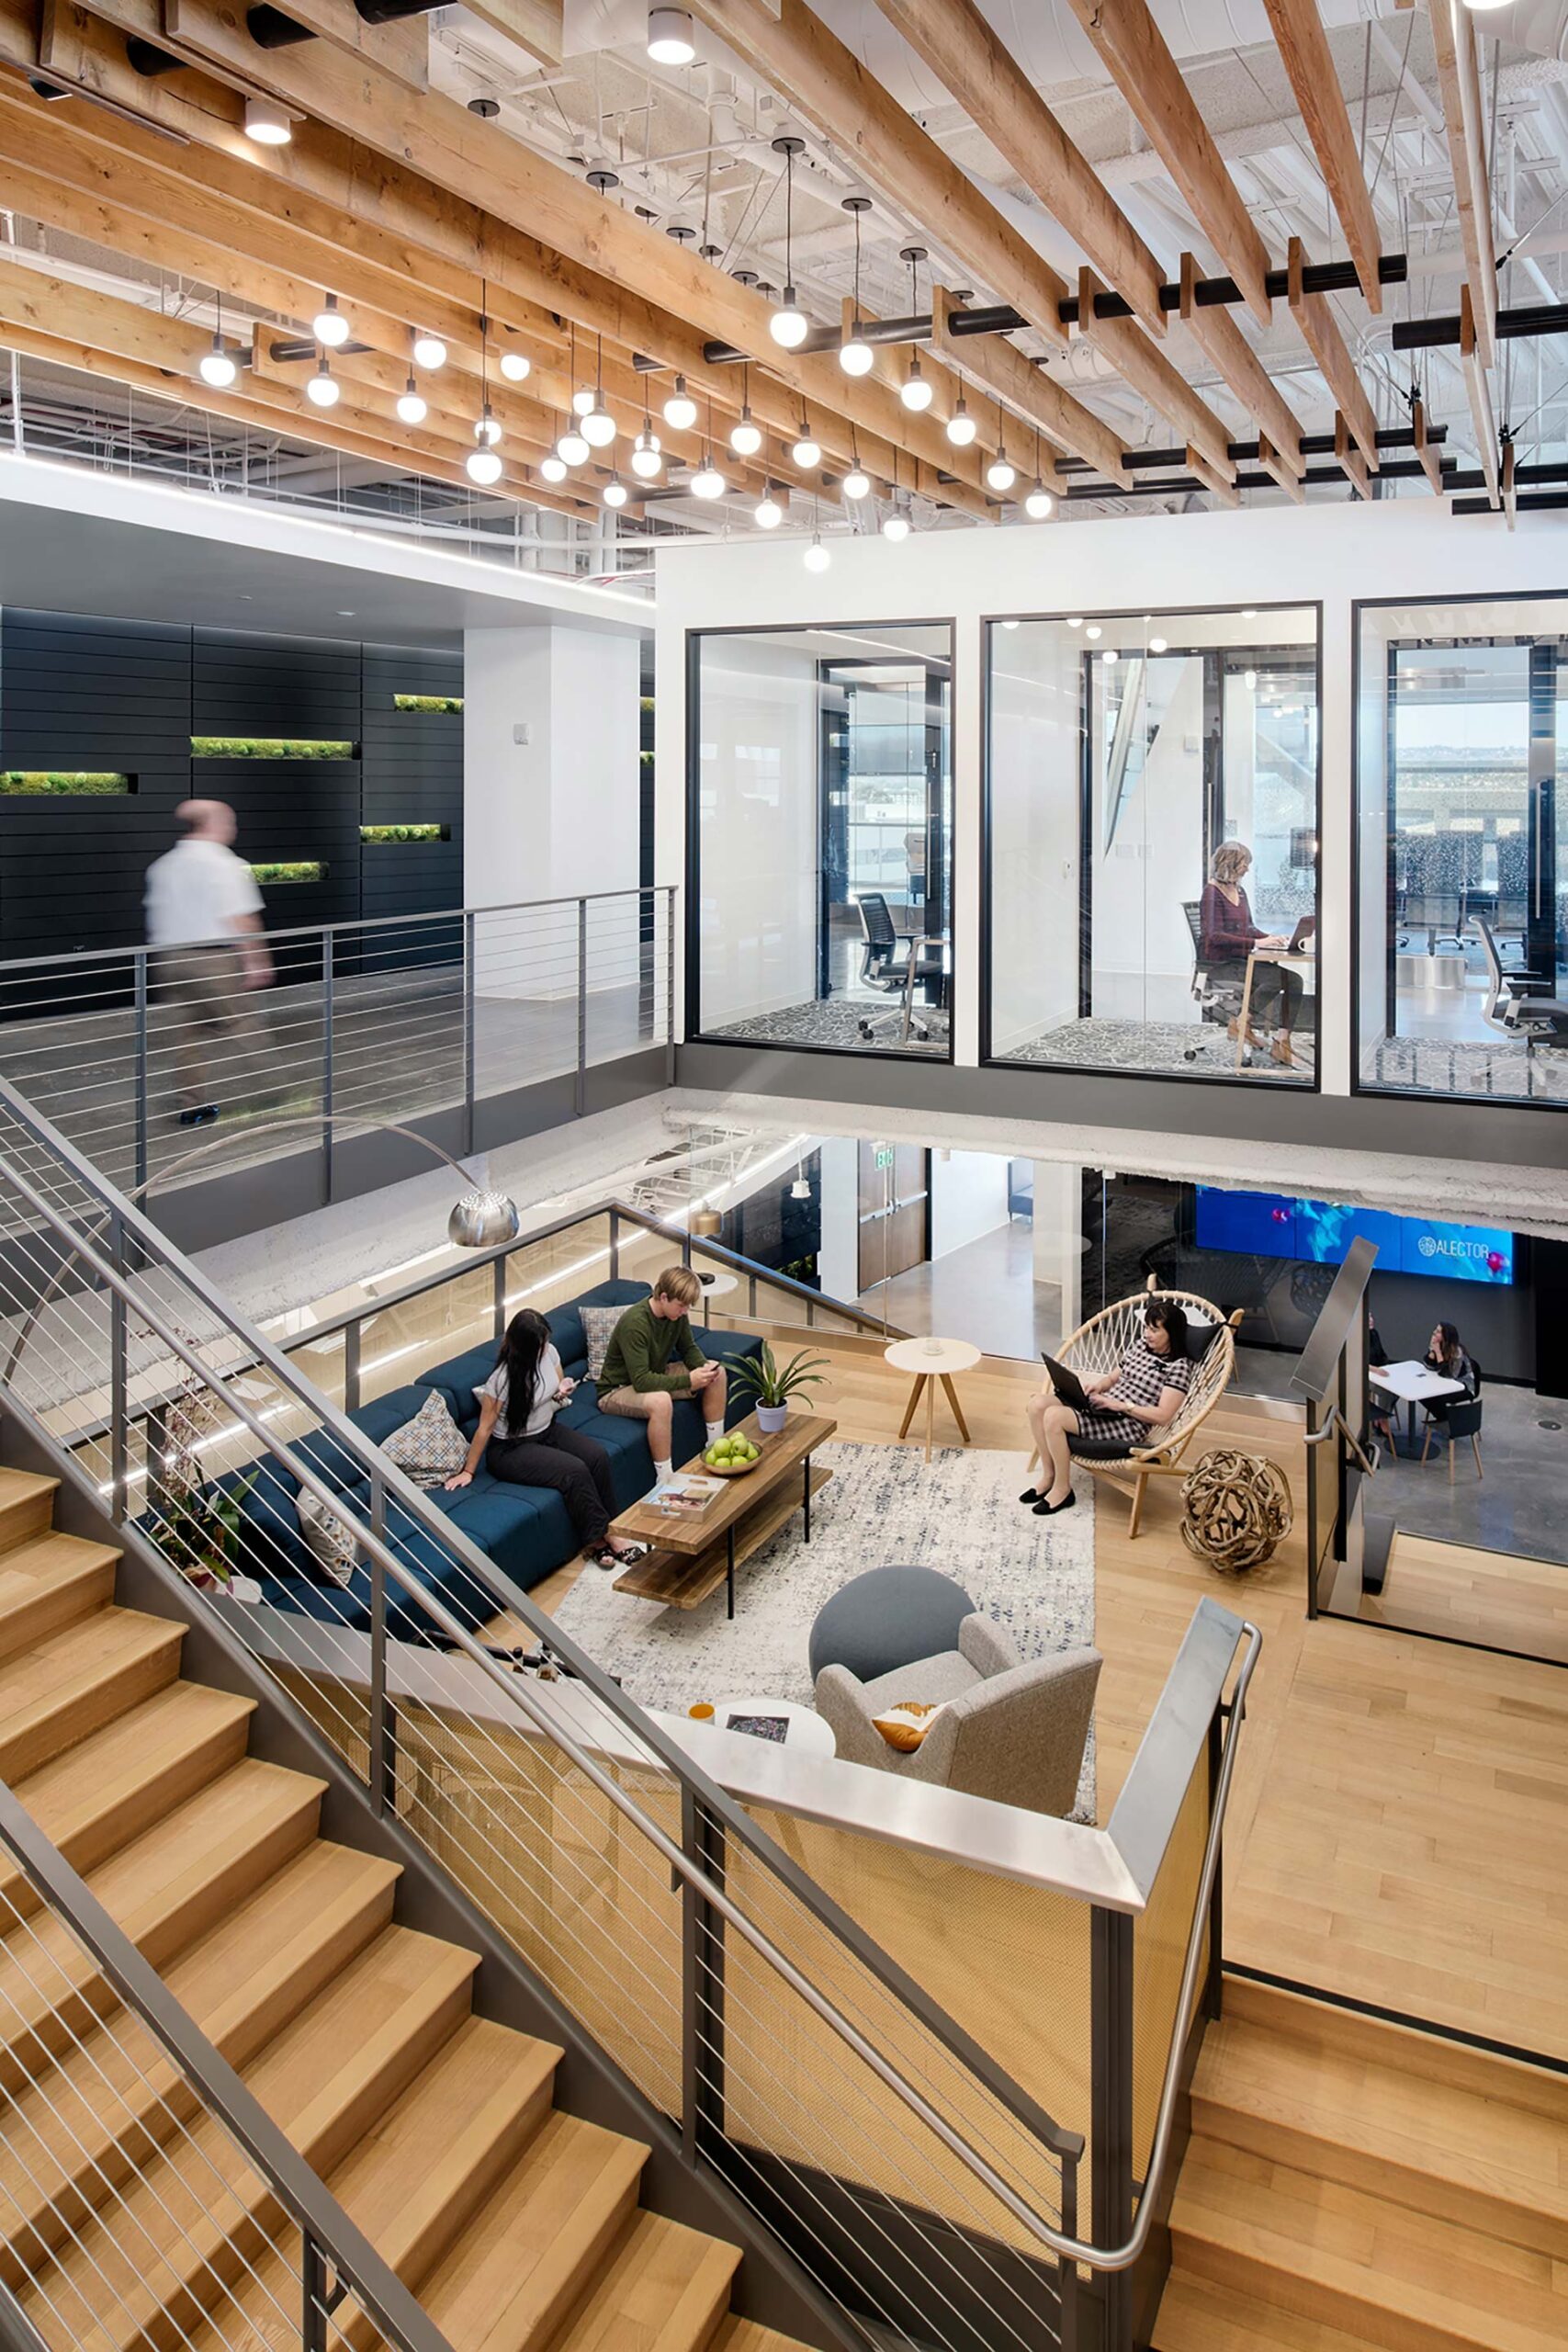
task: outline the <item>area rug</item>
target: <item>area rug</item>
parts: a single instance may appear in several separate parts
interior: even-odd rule
[[[807,1640],[816,1615],[833,1593],[870,1566],[926,1565],[959,1581],[980,1611],[1006,1626],[1025,1660],[1094,1641],[1094,1492],[1089,1476],[1079,1476],[1075,1508],[1050,1521],[1036,1518],[1017,1500],[1025,1478],[1025,1453],[953,1448],[938,1451],[928,1466],[917,1447],[840,1442],[825,1445],[814,1458],[834,1475],[813,1503],[811,1542],[805,1544],[798,1514],[737,1571],[736,1618],[728,1621],[723,1586],[695,1611],[683,1611],[615,1593],[611,1575],[585,1567],[555,1614],[560,1626],[644,1704],[681,1714],[695,1701],[759,1694],[812,1703]],[[1094,1821],[1095,1783],[1092,1734],[1073,1817]]]

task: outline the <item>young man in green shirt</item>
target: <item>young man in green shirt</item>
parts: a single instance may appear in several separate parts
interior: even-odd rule
[[[727,1387],[725,1367],[705,1358],[691,1329],[688,1311],[701,1300],[702,1286],[692,1270],[679,1264],[660,1273],[648,1301],[631,1306],[622,1315],[612,1334],[598,1384],[600,1410],[646,1419],[656,1479],[671,1475],[672,1419],[675,1398],[690,1395],[701,1404],[705,1422],[705,1444],[710,1445],[724,1435]]]

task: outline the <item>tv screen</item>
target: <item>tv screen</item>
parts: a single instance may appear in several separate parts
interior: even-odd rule
[[[1200,1248],[1326,1264],[1341,1263],[1354,1239],[1363,1236],[1376,1244],[1378,1271],[1506,1285],[1514,1280],[1514,1236],[1509,1230],[1456,1225],[1316,1200],[1197,1186],[1195,1239]]]

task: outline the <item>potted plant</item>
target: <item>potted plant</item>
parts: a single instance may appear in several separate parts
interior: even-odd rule
[[[730,1379],[734,1385],[755,1395],[758,1427],[765,1434],[776,1433],[785,1426],[790,1397],[809,1387],[822,1385],[823,1374],[815,1368],[829,1360],[799,1352],[780,1368],[769,1345],[763,1341],[759,1358],[742,1358],[733,1363]]]

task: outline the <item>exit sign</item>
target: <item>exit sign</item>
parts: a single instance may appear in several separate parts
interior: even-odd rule
[[[893,1167],[895,1159],[895,1148],[889,1143],[877,1143],[874,1147],[874,1165],[877,1170],[884,1170]]]

